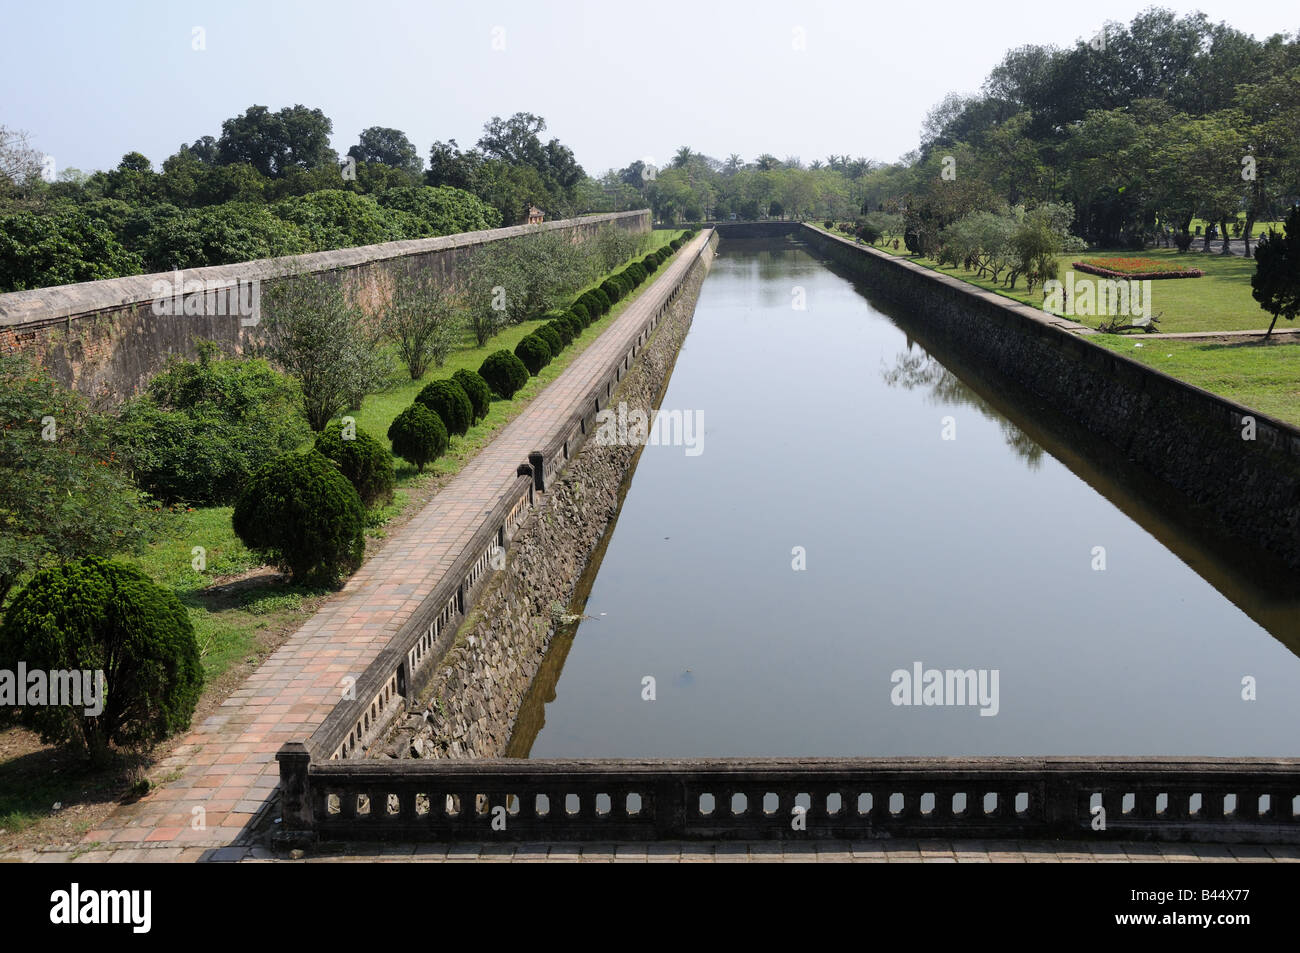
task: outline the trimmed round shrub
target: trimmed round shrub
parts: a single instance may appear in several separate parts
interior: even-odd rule
[[[425,466],[446,452],[449,441],[447,431],[440,417],[423,404],[415,402],[399,414],[390,425],[387,435],[393,446],[393,453],[413,464],[422,472]]]
[[[590,292],[597,302],[600,314],[608,313],[611,310],[613,303],[606,292],[603,288],[598,287]]]
[[[477,423],[484,419],[489,411],[491,400],[491,388],[477,372],[463,368],[456,371],[452,376],[452,380],[456,382],[466,394],[470,401],[473,411],[473,422]]]
[[[573,316],[577,318],[583,328],[587,327],[592,321],[585,304],[580,300],[572,303],[568,310]]]
[[[571,343],[574,336],[572,327],[558,316],[539,329],[539,333],[543,330],[549,330],[559,337],[562,347],[567,347]]]
[[[650,254],[641,259],[640,264],[648,276],[658,269],[662,261],[654,254]]]
[[[245,545],[279,568],[289,573],[295,583],[313,586],[330,586],[360,566],[364,553],[365,508],[355,488],[330,460],[314,449],[303,453],[285,454],[261,467],[245,485],[232,514],[233,529]]]
[[[416,397],[415,401],[422,404],[439,416],[448,434],[463,436],[472,424],[474,415],[473,406],[466,392],[453,380],[443,379],[432,381],[423,388]]]
[[[633,262],[624,269],[624,273],[626,274],[638,285],[642,283],[646,280],[648,274],[640,262]]]
[[[585,327],[583,321],[571,310],[566,309],[558,314],[555,320],[559,322],[569,330],[571,340],[575,339],[580,336]]]
[[[567,344],[563,337],[556,328],[550,327],[549,323],[538,326],[532,333],[541,338],[547,345],[552,358],[558,355]]]
[[[503,399],[509,400],[527,383],[529,376],[526,366],[510,351],[502,349],[489,355],[480,367],[478,372],[494,393]]]
[[[333,422],[316,439],[314,449],[337,464],[339,470],[355,488],[363,503],[369,507],[378,502],[386,502],[392,499],[395,477],[393,457],[388,448],[371,435],[352,424],[346,430],[340,422]]]
[[[620,284],[616,281],[614,275],[602,281],[600,289],[612,304],[617,302],[623,295],[623,291]]]
[[[552,352],[547,341],[536,332],[522,339],[516,347],[515,354],[527,369],[530,375],[536,376],[552,359]]]
[[[24,705],[17,719],[37,731],[45,744],[82,744],[96,762],[104,761],[111,745],[141,748],[189,727],[204,682],[199,650],[188,612],[173,592],[158,585],[137,568],[94,556],[41,570],[13,599],[0,629],[0,667],[14,673],[21,660],[29,670],[78,672],[81,704],[55,704],[51,693],[44,700],[51,703]],[[89,684],[80,672],[103,673],[103,679],[92,673]]]

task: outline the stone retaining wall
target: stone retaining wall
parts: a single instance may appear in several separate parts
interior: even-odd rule
[[[174,355],[195,356],[195,340],[217,340],[228,353],[241,353],[256,336],[256,327],[238,314],[155,314],[154,304],[158,282],[177,283],[177,273],[158,273],[0,294],[0,353],[20,353],[44,367],[60,382],[103,406],[115,405],[133,394]],[[180,282],[210,282],[219,285],[256,282],[260,292],[285,275],[317,274],[338,276],[353,299],[369,312],[385,299],[395,276],[417,269],[434,269],[445,283],[453,283],[458,270],[481,245],[540,231],[561,230],[586,238],[608,224],[636,233],[650,230],[650,212],[641,210],[389,243],[182,271]]]
[[[479,758],[504,756],[518,711],[554,634],[559,612],[565,612],[588,560],[617,511],[620,485],[634,464],[639,447],[599,445],[589,438],[517,533],[508,552],[506,567],[482,594],[413,710],[387,742],[372,749],[380,757]],[[610,399],[609,407],[625,401],[629,407],[652,408],[666,381],[691,322],[699,290],[711,260],[711,250],[705,250],[683,283],[682,291]]]
[[[862,275],[885,296],[911,309],[916,319],[975,366],[1022,386],[1124,454],[1127,459],[1177,492],[1195,514],[1227,536],[1264,551],[1292,569],[1300,569],[1300,429],[1176,379],[1095,344],[1063,328],[1052,315],[880,251],[804,226],[802,237],[825,254]],[[1249,417],[1253,420],[1254,440],[1243,439]]]

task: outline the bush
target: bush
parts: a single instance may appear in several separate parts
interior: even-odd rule
[[[555,320],[567,328],[570,334],[570,339],[573,340],[580,336],[585,327],[583,321],[571,310],[563,310],[556,316]]]
[[[416,402],[424,405],[440,418],[448,434],[462,436],[467,432],[473,421],[474,415],[473,405],[465,391],[454,380],[433,380],[423,388],[415,398]]]
[[[103,759],[110,745],[142,747],[188,728],[204,683],[199,650],[188,612],[173,593],[156,584],[137,568],[92,556],[39,571],[11,602],[0,630],[0,667],[15,672],[20,660],[31,670],[104,672],[108,681],[90,685],[94,699],[81,698],[85,705],[30,705],[22,709],[18,719],[36,730],[46,744],[82,743],[97,762]],[[86,715],[85,709],[103,706],[98,715]]]
[[[364,554],[365,509],[358,493],[331,461],[313,449],[304,453],[285,454],[260,468],[243,488],[232,515],[233,529],[246,546],[291,575],[294,582],[306,585],[334,585],[340,576],[359,568]]]
[[[654,254],[650,254],[641,259],[640,264],[648,276],[658,269],[662,261]]]
[[[634,285],[638,285],[644,282],[649,275],[643,265],[639,262],[632,262],[625,268],[623,273],[633,281]]]
[[[607,292],[602,287],[594,288],[591,293],[597,302],[600,313],[603,314],[608,313],[612,308],[614,303],[609,297]]]
[[[478,372],[494,393],[504,399],[509,400],[527,383],[529,375],[527,368],[514,354],[507,350],[501,349],[488,356],[480,367]]]
[[[591,317],[588,312],[585,304],[580,300],[572,303],[568,309],[571,314],[578,319],[582,328],[588,327],[591,322]]]
[[[421,473],[426,464],[434,460],[446,451],[449,440],[446,429],[439,416],[417,401],[397,415],[386,433],[392,444],[394,454],[415,465]]]
[[[452,380],[456,382],[466,394],[470,401],[473,409],[473,422],[477,423],[484,419],[489,411],[491,399],[491,388],[477,372],[467,369],[459,369],[452,376]]]
[[[166,503],[185,502],[197,505],[230,504],[253,471],[266,460],[298,448],[309,431],[298,405],[298,390],[291,378],[272,369],[264,360],[213,360],[216,345],[202,343],[198,362],[174,361],[149,382],[147,392],[125,403],[113,427],[113,438],[140,488]]]
[[[567,344],[562,335],[557,329],[545,324],[537,327],[533,333],[544,341],[549,349],[551,358],[557,356]]]
[[[546,340],[536,332],[522,339],[516,347],[515,354],[527,369],[531,375],[535,376],[551,361],[553,353]]]
[[[616,281],[616,277],[612,276],[603,281],[599,287],[600,291],[607,297],[611,304],[615,303],[623,296],[624,292],[620,283]]]
[[[563,315],[557,312],[548,312],[552,319],[538,331],[549,329],[559,337],[562,348],[566,348],[572,343],[575,333],[571,318],[567,314]]]
[[[348,438],[344,438],[344,426],[339,422],[333,422],[316,439],[314,449],[338,465],[339,470],[357,491],[365,506],[391,501],[395,480],[393,455],[379,440],[352,424],[348,428]]]

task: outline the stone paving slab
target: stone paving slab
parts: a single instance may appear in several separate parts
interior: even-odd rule
[[[437,584],[474,535],[485,512],[494,507],[531,451],[541,449],[568,421],[632,343],[669,290],[682,279],[711,235],[707,230],[690,241],[611,325],[553,381],[373,556],[221,705],[219,710],[189,732],[171,754],[156,765],[155,775],[177,774],[176,778],[137,802],[119,807],[97,828],[84,835],[82,845],[111,845],[115,849],[159,846],[223,848],[233,844],[271,797],[278,782],[278,763],[273,759],[283,742],[307,739],[339,701],[345,676],[359,677]]]

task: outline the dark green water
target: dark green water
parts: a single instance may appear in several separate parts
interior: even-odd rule
[[[1014,395],[998,394],[907,336],[924,330],[800,246],[723,241],[661,406],[703,415],[703,438],[692,455],[685,446],[648,446],[642,454],[582,610],[589,618],[556,641],[516,731],[511,754],[535,757],[621,757],[1137,754],[1243,756],[1300,754],[1300,657],[1300,600],[1257,583],[1252,567],[1203,543],[1194,519],[1181,526],[1150,490],[1084,448],[1063,422],[1053,423]],[[903,705],[897,671],[910,672],[931,669],[984,673],[985,703]],[[1255,700],[1242,699],[1245,678],[1255,679]],[[654,679],[654,701],[644,699],[647,676]],[[807,568],[792,568],[802,546]]]

